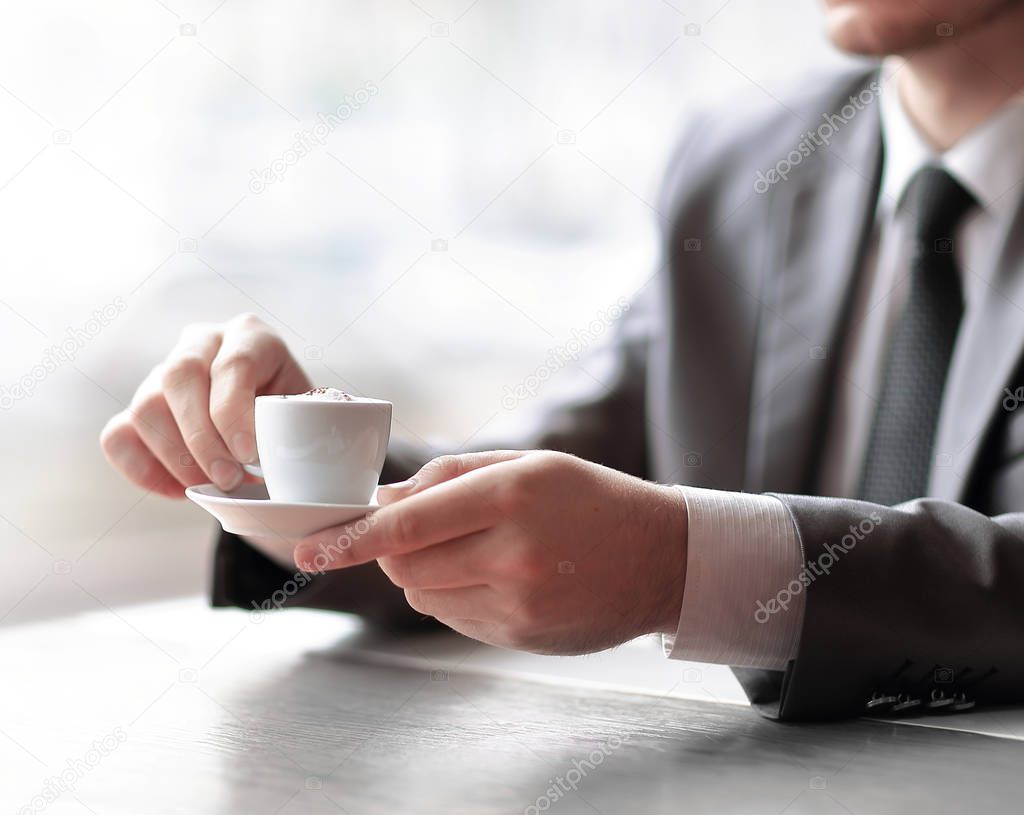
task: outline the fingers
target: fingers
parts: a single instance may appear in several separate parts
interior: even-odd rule
[[[495,627],[494,623],[484,621],[456,618],[448,618],[444,620],[444,624],[454,631],[472,639],[489,644],[496,644],[495,639],[490,636]]]
[[[256,393],[296,393],[309,389],[308,380],[276,334],[255,315],[241,315],[226,324],[186,326],[180,341],[165,362],[151,372],[136,393],[128,410],[114,418],[103,432],[101,443],[111,463],[139,485],[166,494],[179,494],[180,488],[211,480],[224,490],[234,489],[245,477],[238,461],[251,462],[256,456],[252,408]]]
[[[522,457],[527,451],[507,450],[499,450],[437,457],[424,465],[416,475],[406,481],[390,485],[382,485],[378,491],[378,501],[385,506],[485,466]]]
[[[195,463],[185,444],[173,415],[158,384],[162,371],[158,368],[151,373],[140,387],[127,411],[132,427],[144,444],[166,470],[183,486],[191,486],[205,481],[205,475]]]
[[[420,613],[444,621],[451,620],[474,621],[481,622],[493,620],[500,612],[495,611],[507,603],[494,588],[487,586],[468,586],[446,590],[420,589],[407,589],[405,593],[407,601],[412,608]]]
[[[100,439],[101,447],[109,463],[130,481],[142,489],[173,498],[183,498],[182,484],[163,466],[146,446],[132,425],[130,414],[126,410],[112,418],[103,429]]]
[[[495,540],[492,530],[469,535],[442,545],[432,546],[403,555],[379,558],[378,563],[392,583],[401,588],[436,589],[445,589],[487,584],[494,568],[500,559],[494,551]]]
[[[214,426],[233,457],[239,462],[248,463],[256,458],[254,418],[254,399],[261,388],[277,378],[283,367],[292,361],[284,342],[267,326],[253,315],[243,315],[229,322],[225,328],[223,338],[210,366],[209,413]]]
[[[210,396],[210,366],[221,345],[220,331],[197,330],[186,334],[164,368],[161,380],[163,394],[186,447],[197,464],[221,490],[230,491],[243,481],[243,471],[228,449],[211,419],[209,410]]]
[[[377,511],[362,534],[357,534],[353,525],[332,528],[312,535],[297,546],[295,554],[297,567],[307,570],[337,569],[365,563],[379,558],[408,553],[489,528],[502,519],[490,474],[484,467]],[[343,537],[348,539],[347,546],[339,547],[336,542]]]

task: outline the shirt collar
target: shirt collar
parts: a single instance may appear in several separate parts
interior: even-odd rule
[[[942,166],[972,193],[982,209],[998,217],[1009,214],[1016,208],[1024,179],[1024,96],[1017,96],[962,138],[951,148],[943,153],[936,152],[919,132],[903,108],[893,77],[898,67],[888,60],[882,71],[880,110],[885,157],[881,190],[881,205],[888,211],[894,211],[897,203],[914,173],[923,166],[930,163]]]

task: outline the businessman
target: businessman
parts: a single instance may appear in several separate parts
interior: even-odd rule
[[[296,565],[317,573],[291,604],[353,611],[393,624],[429,616],[486,643],[547,653],[578,653],[602,649],[646,633],[663,633],[669,657],[731,664],[755,706],[774,719],[814,719],[890,711],[947,713],[982,704],[1024,702],[1024,410],[1017,410],[1024,349],[1024,59],[1024,1],[825,2],[828,33],[841,50],[882,59],[878,68],[809,80],[797,94],[739,104],[696,118],[670,163],[657,208],[665,219],[662,266],[617,325],[617,341],[591,358],[573,399],[546,411],[529,437],[507,441],[519,450],[485,450],[433,459],[428,451],[395,447],[387,462],[380,510],[362,535],[340,526],[297,542]],[[179,497],[183,486],[208,480],[231,489],[254,453],[252,407],[254,394],[304,391],[311,384],[278,337],[255,317],[241,317],[219,326],[193,327],[103,432],[102,445],[112,464],[144,489]],[[296,567],[261,554],[259,542],[223,535],[216,552],[214,602],[246,606],[266,601]]]

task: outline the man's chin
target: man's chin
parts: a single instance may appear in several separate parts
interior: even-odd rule
[[[932,22],[925,25],[900,18],[898,13],[889,13],[871,3],[848,2],[840,4],[828,4],[825,21],[827,35],[836,47],[849,54],[873,57],[882,57],[895,54],[903,54],[925,48],[935,43],[936,29]]]
[[[960,37],[987,26],[1016,25],[1018,29],[1024,16],[1024,0],[976,0],[966,3],[955,0],[928,0],[927,6],[916,0],[901,3],[897,0],[823,0],[826,29],[829,37],[838,48],[852,54],[868,56],[906,55],[927,50],[947,42],[952,36]]]

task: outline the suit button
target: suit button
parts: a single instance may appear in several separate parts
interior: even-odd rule
[[[930,694],[929,700],[925,703],[925,707],[930,711],[936,712],[940,712],[954,704],[954,697],[948,694],[943,690],[939,688],[933,688]]]
[[[883,713],[889,710],[897,701],[897,696],[875,689],[871,697],[865,706],[865,712],[876,714]]]
[[[919,698],[906,693],[900,693],[895,704],[891,708],[891,713],[903,713],[914,710],[920,706],[923,701]]]

